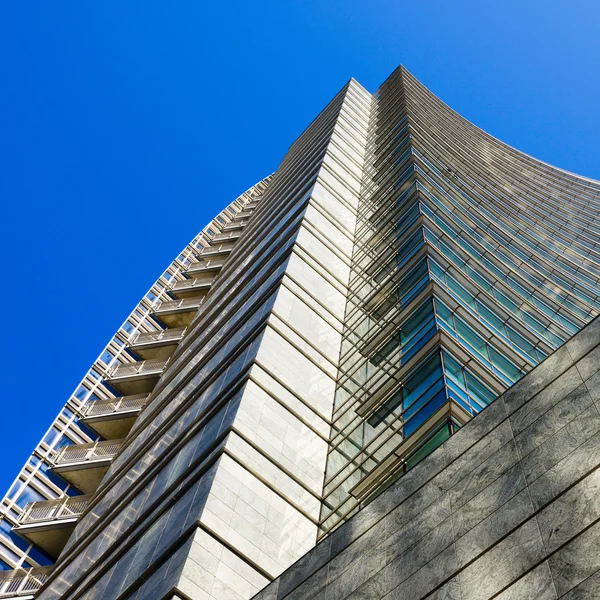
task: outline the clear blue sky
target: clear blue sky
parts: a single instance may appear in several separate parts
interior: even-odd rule
[[[441,2],[290,0],[271,2],[214,2],[183,0],[4,2],[0,10],[0,197],[2,201],[3,319],[1,398],[2,405],[0,488],[2,494],[42,434],[108,339],[171,259],[211,217],[245,189],[276,168],[286,148],[351,75],[371,91],[400,63],[463,116],[516,148],[568,170],[600,179],[598,144],[600,137],[600,6],[597,1],[479,1]]]

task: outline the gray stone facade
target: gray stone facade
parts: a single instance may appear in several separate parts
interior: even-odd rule
[[[546,359],[416,467],[311,550],[258,595],[253,600],[353,599],[509,600],[600,599],[600,317]]]

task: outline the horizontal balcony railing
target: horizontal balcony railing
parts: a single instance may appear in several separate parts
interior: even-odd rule
[[[180,340],[187,328],[185,327],[149,332],[139,332],[131,341],[131,346],[145,345],[155,343]]]
[[[179,309],[194,309],[198,308],[202,305],[204,298],[193,297],[191,298],[187,298],[169,301],[160,303],[154,310],[155,314],[159,315],[163,313],[175,311]]]
[[[92,496],[76,496],[46,501],[28,503],[25,508],[18,521],[19,526],[30,525],[50,521],[57,521],[80,517],[88,506],[91,500]]]
[[[246,219],[250,217],[254,209],[250,208],[249,209],[245,209],[238,213],[233,217],[233,221],[238,221]]]
[[[112,459],[117,453],[123,441],[124,440],[109,440],[85,444],[81,444],[69,446],[64,446],[57,451],[52,460],[55,466],[61,466],[74,463],[87,462],[91,462],[108,459]]]
[[[159,374],[164,370],[169,359],[150,359],[148,360],[122,364],[113,366],[107,374],[107,379],[113,379],[126,378],[138,376]]]
[[[28,569],[19,569],[0,572],[0,598],[11,598],[21,596],[32,595],[40,589],[46,582],[53,567],[35,567]]]
[[[137,410],[141,410],[145,405],[149,396],[148,394],[139,394],[137,395],[127,396],[106,400],[99,400],[89,403],[82,408],[82,415],[85,417],[92,417],[121,412]]]
[[[241,233],[242,233],[242,229],[235,229],[230,231],[218,234],[213,237],[213,242],[225,242],[228,240],[235,240],[240,237]]]
[[[198,278],[182,280],[178,281],[173,285],[172,290],[176,292],[194,288],[198,288],[203,287],[209,288],[213,281],[215,277],[201,277],[203,278]]]
[[[205,248],[198,252],[198,256],[203,256],[222,253],[229,252],[233,249],[234,243],[230,242],[214,245],[209,246]]]
[[[244,228],[248,221],[239,221],[235,222],[229,223],[222,227],[222,232],[225,232],[234,230],[238,230],[242,228]]]
[[[207,272],[216,271],[220,270],[226,261],[224,258],[216,258],[212,259],[202,260],[198,262],[193,262],[188,266],[187,273],[191,275],[195,273],[202,273]]]

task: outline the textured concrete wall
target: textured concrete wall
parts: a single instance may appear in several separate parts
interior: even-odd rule
[[[600,599],[600,321],[599,317],[532,371],[402,479],[308,553],[259,594],[253,600],[348,599],[443,600],[501,600]]]

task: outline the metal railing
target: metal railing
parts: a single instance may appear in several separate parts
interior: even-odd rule
[[[242,221],[238,222],[230,223],[224,226],[223,227],[222,231],[225,232],[239,230],[243,229],[246,225],[248,221]]]
[[[117,453],[123,441],[124,440],[112,440],[66,446],[61,447],[52,458],[52,462],[57,466],[87,461],[96,461],[114,457]]]
[[[148,374],[160,374],[164,369],[169,359],[149,359],[142,361],[122,364],[113,366],[107,373],[107,379],[113,379],[129,377]]]
[[[36,567],[28,569],[17,569],[9,571],[0,571],[0,598],[6,598],[24,595],[30,595],[37,591],[43,586],[52,570],[52,567]]]
[[[197,287],[210,287],[210,286],[214,280],[215,276],[214,276],[182,280],[176,282],[172,288],[174,291]]]
[[[149,344],[155,342],[161,342],[181,339],[188,327],[181,327],[179,328],[172,328],[150,332],[139,332],[131,341],[130,345],[132,346]]]
[[[18,520],[18,525],[25,525],[48,521],[57,521],[81,516],[91,501],[92,495],[88,496],[81,496],[69,497],[46,501],[28,503]]]
[[[238,213],[233,217],[233,222],[238,221],[249,218],[251,215],[253,211],[253,207],[249,208],[246,208]]]
[[[99,400],[89,403],[83,407],[82,411],[83,417],[88,417],[140,409],[141,410],[144,406],[149,396],[148,394],[139,394],[135,395],[125,396],[107,400]]]
[[[213,242],[232,240],[239,238],[241,234],[242,230],[240,229],[236,229],[225,233],[221,233],[214,236]]]
[[[202,250],[198,252],[198,255],[201,256],[220,253],[223,252],[228,252],[232,250],[234,245],[233,243],[221,243],[223,244],[214,245],[207,247],[203,248]]]
[[[192,309],[195,308],[199,308],[202,304],[205,298],[194,297],[188,298],[164,302],[160,303],[156,308],[154,313],[159,314],[162,312],[168,312],[179,309],[188,308]]]
[[[187,271],[188,274],[214,271],[218,270],[222,268],[226,261],[222,258],[213,259],[203,260],[198,262],[194,262],[189,265]]]

